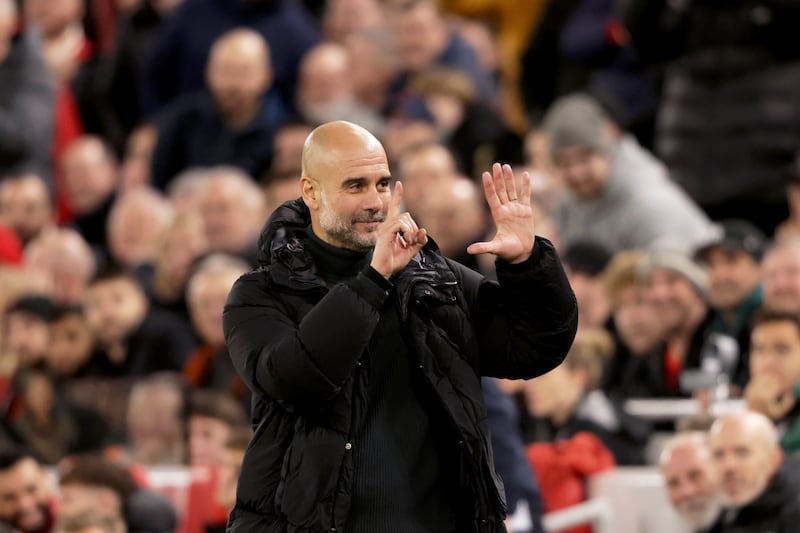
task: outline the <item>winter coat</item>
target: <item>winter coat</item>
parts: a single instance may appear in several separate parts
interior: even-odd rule
[[[797,531],[800,523],[800,486],[798,482],[798,473],[799,465],[786,459],[763,493],[749,504],[735,511],[730,511],[731,515],[723,519],[722,533],[793,533]]]
[[[230,533],[345,531],[355,470],[352,439],[364,417],[370,353],[366,349],[388,293],[364,272],[352,280],[329,287],[317,274],[306,240],[311,216],[301,199],[286,203],[273,214],[260,237],[261,267],[239,279],[232,289],[222,320],[232,362],[253,394],[254,436],[244,458],[235,507],[231,516]],[[453,481],[459,496],[473,507],[459,510],[466,519],[457,531],[502,532],[505,507],[502,485],[494,470],[479,375],[530,379],[553,368],[563,360],[577,329],[576,301],[551,244],[538,238],[531,259],[517,266],[498,261],[498,283],[487,280],[438,254],[432,242],[393,279],[396,304],[408,346],[431,398],[431,419],[447,436],[443,444],[456,465]]]

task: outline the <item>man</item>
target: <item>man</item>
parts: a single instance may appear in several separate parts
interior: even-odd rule
[[[636,142],[633,136],[623,133],[594,99],[584,94],[571,94],[558,99],[549,110],[543,122],[545,132],[549,140],[552,159],[566,186],[557,200],[554,213],[562,246],[568,246],[575,240],[592,240],[606,247],[613,253],[629,249],[666,248],[682,251],[690,251],[713,236],[712,227],[707,217],[669,178],[666,168]]]
[[[761,306],[762,300],[760,263],[767,239],[758,228],[745,220],[728,220],[721,223],[722,232],[720,236],[699,248],[695,253],[695,259],[707,267],[709,282],[708,298],[713,314],[712,331],[725,334],[737,339],[744,369],[747,365],[745,356],[749,349],[749,324],[754,312]],[[748,372],[741,372],[737,385],[742,386],[747,382]]]
[[[197,390],[192,393],[187,424],[188,428],[188,461],[191,466],[198,466],[219,467],[224,463],[226,454],[226,443],[235,430],[246,425],[246,416],[243,406],[234,397],[223,391]]]
[[[664,479],[669,499],[676,511],[693,533],[711,533],[721,531],[719,521],[722,509],[718,476],[706,436],[699,432],[678,433],[666,442],[659,457],[659,467]]]
[[[0,181],[0,220],[14,229],[21,241],[26,244],[47,229],[52,228],[55,224],[55,215],[48,186],[44,179],[34,174],[27,174],[18,176],[8,177]]]
[[[762,311],[755,315],[752,326],[750,364],[750,380],[746,386],[744,396],[750,409],[764,414],[774,422],[782,435],[781,446],[785,452],[800,454],[800,396],[800,318],[797,314],[775,311]]]
[[[42,234],[29,243],[25,250],[25,272],[28,279],[35,280],[36,288],[50,296],[55,303],[66,305],[78,305],[82,302],[86,288],[97,271],[97,260],[89,245],[77,231],[69,228],[55,228]]]
[[[157,122],[158,138],[153,156],[152,183],[163,191],[172,179],[183,170],[196,166],[235,165],[257,179],[269,168],[274,133],[283,120],[284,111],[267,94],[273,79],[269,45],[259,34],[251,30],[237,29],[224,34],[216,40],[211,50],[206,71],[208,90],[184,96],[166,108]]]
[[[133,272],[142,279],[150,275],[149,268],[156,263],[158,250],[163,235],[174,217],[174,210],[168,199],[160,192],[148,186],[141,186],[134,190],[128,191],[116,198],[108,215],[107,228],[108,247],[114,264]]]
[[[498,285],[444,258],[409,214],[400,212],[402,184],[393,193],[386,153],[373,134],[348,122],[332,122],[316,128],[306,141],[302,157],[301,199],[283,205],[270,217],[260,240],[260,268],[236,281],[222,320],[232,360],[255,397],[253,415],[257,430],[242,466],[237,503],[231,518],[231,531],[281,531],[287,527],[321,531],[375,531],[391,523],[396,531],[504,531],[505,503],[494,469],[480,386],[480,374],[518,378],[534,377],[561,363],[577,328],[576,302],[550,242],[535,237],[530,200],[530,178],[525,173],[521,192],[516,188],[511,167],[497,164],[482,177],[497,232],[493,240],[470,245],[468,252],[496,254]]]
[[[794,533],[800,523],[800,486],[797,479],[798,466],[785,460],[778,444],[777,434],[771,421],[763,415],[750,410],[728,415],[716,420],[708,433],[714,461],[719,472],[723,499],[727,507],[723,520],[723,533]]]
[[[716,388],[717,378],[724,374],[731,380],[741,371],[737,344],[734,338],[710,332],[711,314],[706,298],[708,287],[707,273],[697,264],[683,254],[664,251],[654,251],[648,253],[639,265],[638,272],[643,283],[645,297],[657,312],[664,327],[666,345],[657,366],[649,369],[659,376],[660,387],[653,393],[657,396],[672,396]],[[685,379],[698,370],[704,371],[702,375],[695,374],[698,380]]]
[[[796,313],[800,313],[800,238],[789,238],[784,240],[779,240],[766,250],[762,263],[763,275],[763,304],[766,309]]]
[[[0,528],[6,528],[23,533],[45,533],[52,530],[55,516],[53,502],[48,486],[46,473],[38,461],[26,452],[7,450],[0,454]]]
[[[30,172],[49,177],[51,170],[51,142],[53,131],[55,100],[55,88],[44,61],[40,33],[32,30],[19,31],[18,9],[16,0],[0,0],[0,77],[3,81],[0,91],[0,177]]]

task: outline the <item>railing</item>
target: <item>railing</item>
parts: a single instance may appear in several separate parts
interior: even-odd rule
[[[543,516],[543,525],[547,533],[555,533],[581,525],[592,524],[593,533],[612,533],[612,510],[608,501],[602,498],[594,498],[585,502],[561,510],[548,513]]]

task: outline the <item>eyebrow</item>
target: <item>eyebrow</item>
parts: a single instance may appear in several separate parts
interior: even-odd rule
[[[355,184],[363,184],[369,182],[368,178],[364,177],[349,177],[341,182],[340,187],[342,188],[346,188],[350,185]],[[378,179],[378,181],[387,180],[391,180],[393,179],[391,175],[385,175]]]

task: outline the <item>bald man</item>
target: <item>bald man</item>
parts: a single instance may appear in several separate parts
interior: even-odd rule
[[[206,68],[206,80],[208,91],[183,96],[165,109],[161,119],[157,121],[158,139],[153,156],[152,183],[163,190],[174,176],[187,168],[227,164],[239,167],[255,179],[260,178],[270,165],[275,130],[284,122],[286,112],[269,92],[273,78],[269,46],[259,33],[248,29],[234,29],[220,36],[212,46]]]
[[[253,394],[256,432],[244,460],[231,527],[238,531],[302,529],[307,531],[503,532],[506,509],[502,488],[494,469],[480,384],[480,375],[529,378],[548,371],[562,362],[577,327],[576,303],[552,244],[535,236],[527,174],[519,191],[510,167],[497,164],[482,177],[497,232],[491,241],[470,244],[469,253],[496,255],[498,284],[445,258],[409,213],[401,211],[403,187],[393,182],[383,145],[369,132],[349,122],[331,122],[314,129],[307,139],[302,154],[301,198],[280,207],[271,216],[260,237],[260,268],[240,278],[231,290],[222,325],[233,364]]]
[[[722,509],[717,469],[712,460],[712,454],[705,434],[698,432],[676,434],[666,442],[659,457],[659,467],[663,477],[670,502],[692,533],[715,533],[720,531],[720,518]]]
[[[779,445],[777,432],[772,422],[764,415],[750,410],[725,416],[716,420],[709,432],[709,441],[720,478],[723,500],[728,508],[723,519],[723,533],[788,533],[797,531],[800,526],[800,465],[784,457]]]

